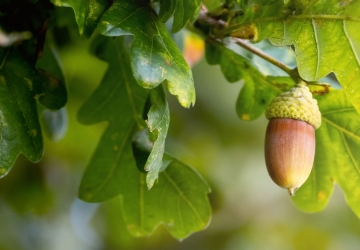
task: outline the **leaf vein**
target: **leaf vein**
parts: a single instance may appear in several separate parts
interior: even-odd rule
[[[118,26],[119,24],[119,26],[123,23],[128,19],[132,17],[134,15],[139,11],[143,9],[144,8],[146,7],[140,7],[128,16],[126,17],[117,24]],[[122,8],[121,6],[120,8]]]
[[[323,116],[324,115],[338,113],[351,111],[355,111],[355,108],[343,108],[341,109],[331,110],[327,111],[323,111],[321,112]]]
[[[315,77],[313,77],[313,79],[317,79],[318,73],[319,73],[320,57],[320,50],[319,45],[318,36],[315,23],[314,24],[314,19],[312,19],[311,22],[313,28],[316,45],[317,55],[317,62],[315,72]]]
[[[127,146],[127,140],[130,134],[130,132],[133,128],[133,126],[134,122],[133,121],[126,132],[126,136],[127,135],[122,141],[120,146],[118,150],[114,161],[110,168],[110,169],[106,176],[102,181],[98,187],[99,188],[95,189],[92,195],[92,196],[96,196],[97,193],[103,189],[103,188],[109,181],[113,175],[118,164],[119,157],[120,158],[123,154],[123,150],[125,146],[126,144]]]
[[[121,86],[121,84],[116,84],[114,88],[107,97],[106,99],[105,99],[101,102],[99,102],[99,105],[98,105],[94,108],[88,113],[88,117],[96,116],[94,115],[102,112],[100,111],[103,110],[104,110],[104,106],[111,101],[112,101],[112,97],[118,93],[118,91],[117,91]]]
[[[346,37],[349,43],[353,53],[354,57],[355,57],[358,64],[360,67],[360,60],[359,56],[355,52],[355,45],[354,45],[352,40],[350,39],[346,26],[347,28],[346,24],[346,20],[343,20],[343,29]]]
[[[360,141],[360,136],[358,136],[355,134],[347,130],[333,122],[328,119],[324,117],[321,118],[330,125],[332,126],[341,132],[343,132],[345,134],[350,135],[348,136],[352,137],[357,140]]]
[[[341,134],[343,142],[345,146],[345,148],[350,158],[352,163],[353,163],[353,165],[359,176],[360,176],[360,169],[358,164],[357,163],[357,162],[354,157],[351,151],[347,141],[345,137],[343,131]]]
[[[180,198],[181,197],[183,199],[193,212],[200,222],[201,221],[202,221],[201,217],[197,211],[195,207],[185,195],[179,187],[169,175],[166,170],[164,171],[163,172],[164,176],[165,176],[175,189],[178,193]]]
[[[182,72],[181,68],[177,65],[176,60],[175,61],[172,55],[168,49],[161,36],[161,34],[156,24],[153,26],[155,26],[159,37],[160,37],[160,41],[163,47],[166,51],[168,55],[169,55],[172,60],[172,61],[180,72],[182,73]]]
[[[129,101],[132,111],[134,119],[136,122],[139,129],[142,129],[143,127],[141,124],[140,120],[139,122],[138,114],[133,96],[132,91],[129,85],[129,83],[130,81],[128,76],[129,72],[125,72],[125,71],[124,67],[120,67],[121,71],[122,71],[122,75],[124,78],[124,85],[125,85]],[[117,50],[117,54],[118,62],[121,66],[121,64],[123,60],[121,60],[121,56],[119,53],[120,50]],[[115,91],[111,93],[113,94]],[[122,47],[122,44],[121,45]]]

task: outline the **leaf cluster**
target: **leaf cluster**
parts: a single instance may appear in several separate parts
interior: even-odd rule
[[[238,104],[248,96],[246,104],[237,105],[237,110],[240,118],[246,120],[252,114],[254,118],[266,108],[268,101],[261,97],[265,95],[271,99],[278,92],[263,80],[270,76],[259,78],[259,74],[254,65],[249,65],[249,61],[239,55],[218,45],[218,49],[214,49],[214,44],[224,43],[227,38],[235,42],[239,39],[250,39],[254,44],[267,38],[274,46],[290,46],[296,56],[297,68],[290,70],[286,67],[279,66],[295,81],[306,80],[318,101],[320,110],[322,114],[322,125],[316,133],[316,156],[312,172],[308,180],[293,199],[296,206],[302,210],[309,212],[315,212],[323,210],[326,206],[332,194],[335,182],[341,187],[345,194],[346,200],[355,213],[359,216],[359,203],[360,197],[356,191],[359,184],[359,175],[358,168],[360,161],[358,150],[360,146],[357,134],[360,120],[359,111],[359,64],[360,38],[355,30],[359,23],[359,1],[329,1],[325,4],[321,1],[268,1],[256,0],[250,1],[231,2],[232,8],[225,8],[229,3],[202,14],[194,26],[209,38],[207,49],[207,59],[210,64],[219,64],[227,80],[231,82],[243,79],[245,84],[239,95]],[[331,73],[335,75],[342,88],[341,90],[329,87],[318,82]],[[258,100],[265,100],[265,107],[259,106]],[[241,46],[252,49],[251,45],[241,42]],[[240,112],[251,104],[250,112]],[[259,53],[258,55],[271,62],[272,58],[266,57]],[[214,52],[221,50],[220,56],[216,56]],[[251,83],[256,79],[256,84]],[[252,91],[246,90],[251,87]]]
[[[200,7],[200,1],[161,1],[159,15],[155,12],[150,2],[139,0],[118,1],[110,2],[103,0],[88,1],[52,0],[52,5],[47,1],[34,1],[19,5],[9,2],[2,4],[5,16],[13,19],[2,20],[2,31],[8,41],[0,51],[2,94],[6,97],[0,102],[1,122],[1,151],[0,174],[3,176],[8,173],[19,153],[23,153],[32,162],[40,161],[43,151],[43,142],[38,110],[43,114],[42,127],[51,138],[58,140],[63,135],[66,124],[66,112],[63,108],[67,98],[60,62],[56,52],[57,46],[54,30],[57,26],[57,16],[53,10],[54,6],[69,7],[73,9],[80,34],[88,38],[93,37],[92,52],[98,57],[108,63],[108,68],[99,86],[79,110],[78,119],[83,125],[105,122],[109,125],[103,134],[82,178],[79,190],[79,196],[82,200],[90,202],[100,202],[117,196],[123,207],[123,215],[131,233],[136,236],[150,235],[159,223],[164,223],[172,235],[177,238],[185,238],[191,233],[205,228],[210,220],[210,208],[207,194],[210,190],[205,181],[191,168],[165,153],[165,142],[170,120],[170,115],[164,87],[177,97],[182,106],[189,107],[195,103],[195,92],[191,70],[166,28],[164,22],[174,15],[172,31],[179,31],[193,18]],[[23,21],[19,18],[22,14],[32,22]],[[37,101],[44,106],[38,106]]]
[[[311,176],[293,200],[301,210],[313,212],[322,210],[329,201],[335,182],[341,187],[351,208],[360,216],[359,165],[360,136],[358,132],[360,121],[360,83],[360,36],[358,32],[360,1],[302,1],[228,0],[224,1],[174,0],[149,1],[143,0],[50,0],[16,1],[1,1],[0,35],[5,38],[1,40],[0,56],[0,177],[8,173],[20,152],[33,162],[39,161],[43,153],[42,128],[51,138],[60,139],[66,127],[66,109],[67,95],[54,32],[60,19],[53,10],[59,7],[70,7],[73,11],[80,35],[92,39],[92,53],[107,63],[108,67],[98,87],[81,107],[78,113],[78,121],[87,125],[104,122],[107,126],[83,175],[79,190],[79,197],[86,202],[99,202],[116,197],[121,204],[124,220],[133,236],[147,236],[162,222],[174,237],[181,239],[208,226],[211,212],[207,194],[211,191],[203,178],[193,169],[166,153],[165,142],[170,122],[170,112],[166,97],[166,91],[175,96],[182,107],[191,107],[195,102],[195,88],[191,70],[165,24],[170,24],[173,34],[186,27],[206,40],[205,55],[208,64],[219,66],[228,82],[244,82],[236,103],[236,110],[240,120],[251,121],[261,116],[273,98],[301,81],[306,81],[317,96],[324,123],[317,133],[316,159]],[[257,49],[253,44],[266,39],[273,45],[287,47],[296,57],[297,68],[291,68]],[[284,75],[264,74],[256,63],[255,57],[234,49],[234,43],[280,68]],[[319,82],[329,73],[333,72],[343,89],[337,90]],[[43,118],[43,126],[39,120],[39,110]]]

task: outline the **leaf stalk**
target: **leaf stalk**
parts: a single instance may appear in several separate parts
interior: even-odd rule
[[[252,45],[248,42],[245,40],[238,38],[232,38],[232,39],[236,44],[249,51],[263,59],[270,63],[279,68],[285,72],[297,83],[303,82],[304,81],[300,76],[298,72],[297,68],[292,69],[275,58],[266,53]]]
[[[233,42],[247,50],[263,59],[284,71],[297,83],[305,82],[300,76],[297,67],[293,69],[284,64],[276,59],[277,58],[272,57],[261,50],[252,45],[246,40],[234,37],[231,37]],[[209,26],[215,28],[215,30],[222,30],[227,28],[227,24],[224,20],[213,18],[208,12],[205,6],[202,6],[199,14],[198,21],[199,23],[208,25]],[[215,31],[211,34],[207,34],[209,35],[201,34],[209,39],[223,39],[220,37],[216,37],[216,33],[223,34],[222,32],[217,32]]]

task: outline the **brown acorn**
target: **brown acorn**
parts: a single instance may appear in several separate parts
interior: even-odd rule
[[[317,105],[317,101],[313,99],[308,87],[304,84],[298,84],[289,91],[283,93],[272,101],[265,114],[269,121],[266,133],[265,142],[265,159],[268,172],[273,181],[281,187],[287,188],[292,196],[294,195],[296,190],[304,183],[310,174],[314,160],[315,152],[315,130],[321,125],[321,115]]]

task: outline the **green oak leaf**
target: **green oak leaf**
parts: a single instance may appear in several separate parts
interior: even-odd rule
[[[146,179],[147,185],[149,189],[153,186],[155,181],[158,177],[158,175],[162,165],[162,160],[164,152],[165,146],[165,141],[169,125],[170,120],[170,116],[168,104],[166,100],[165,92],[162,86],[159,86],[150,92],[150,97],[152,105],[148,113],[147,125],[150,131],[155,139],[152,149],[144,168],[148,173]]]
[[[172,39],[165,26],[154,11],[145,1],[137,0],[117,0],[111,6],[103,15],[98,26],[98,28],[103,35],[112,36],[133,35],[134,39],[130,51],[131,65],[135,79],[143,88],[154,88],[166,80],[169,91],[178,98],[180,104],[185,107],[191,106],[195,101],[195,91],[193,81],[192,73],[181,53]]]
[[[62,83],[47,72],[43,70],[36,70],[33,64],[33,60],[24,53],[24,49],[29,48],[25,42],[22,47],[16,47],[0,48],[0,93],[2,97],[0,100],[0,129],[1,133],[0,144],[0,178],[9,172],[13,165],[15,160],[20,153],[24,154],[30,161],[36,162],[41,159],[43,152],[42,132],[40,127],[37,109],[37,100],[47,107],[55,109],[65,105],[66,101],[66,91]],[[57,95],[62,96],[56,101],[47,101],[52,97]],[[28,42],[31,46],[32,41]],[[35,51],[31,49],[28,51]]]
[[[197,0],[161,0],[160,3],[160,9],[159,16],[163,22],[165,22],[170,19],[171,16],[173,16],[172,32],[175,33],[179,31],[190,21],[191,21],[199,9],[201,5],[201,1]]]
[[[88,38],[92,35],[98,23],[100,18],[103,13],[108,7],[108,2],[105,0],[90,0],[92,1],[84,0],[50,0],[55,6],[64,7],[71,7],[75,14],[75,18],[78,25],[80,34]]]
[[[52,32],[50,29],[47,33],[46,39],[43,48],[42,55],[37,61],[35,65],[44,80],[42,85],[42,89],[37,97],[39,102],[49,109],[56,110],[60,109],[66,105],[67,101],[67,92],[64,83],[65,82],[61,67],[60,65],[61,63],[59,56],[58,57],[59,52],[55,45],[55,41],[54,41]]]
[[[230,26],[226,29],[225,33],[238,34],[244,29],[250,25],[256,26],[257,32],[256,41],[268,38],[273,45],[280,46],[294,45],[299,72],[302,78],[308,81],[316,81],[333,71],[343,87],[347,96],[360,114],[360,33],[357,31],[360,24],[360,0],[348,1],[328,0],[325,5],[322,0],[308,1],[297,0],[289,1],[276,1],[254,0],[248,1],[244,10],[244,15],[235,18]]]
[[[40,126],[38,118],[35,96],[36,94],[33,86],[36,82],[35,78],[37,75],[33,67],[28,64],[16,50],[11,48],[7,49],[0,48],[0,56],[1,60],[0,71],[0,92],[2,97],[0,100],[0,129],[1,133],[0,144],[0,177],[6,175],[13,165],[15,160],[20,152],[24,154],[27,158],[33,162],[37,162],[41,159],[43,151],[43,145]]]
[[[173,158],[165,170],[160,173],[160,177],[158,183],[150,190],[148,190],[145,181],[145,175],[135,169],[128,169],[122,184],[133,191],[122,194],[121,199],[124,219],[131,234],[138,237],[151,234],[158,224],[163,223],[172,236],[179,239],[187,238],[191,233],[202,230],[207,227],[211,217],[211,210],[207,196],[210,191],[209,187],[199,174],[189,167]]]
[[[89,202],[99,202],[117,196],[121,198],[122,213],[129,232],[135,236],[146,236],[152,233],[158,224],[163,224],[175,238],[183,239],[193,232],[200,231],[208,225],[211,215],[211,211],[207,195],[209,187],[199,174],[189,167],[167,155],[163,156],[164,142],[169,120],[168,106],[165,99],[164,90],[161,85],[150,91],[150,101],[152,105],[149,110],[147,123],[150,129],[146,129],[142,116],[148,94],[148,91],[140,87],[136,82],[130,69],[129,58],[122,38],[109,38],[101,36],[94,40],[94,48],[97,55],[109,63],[109,67],[100,85],[79,110],[79,121],[85,124],[90,124],[105,121],[109,124],[102,137],[83,176],[79,190],[79,197],[83,200]],[[149,166],[149,174],[153,172],[160,176],[157,182],[149,191],[146,182],[146,175],[144,171],[145,158],[149,162],[156,162]],[[154,137],[155,142],[151,141],[149,137]],[[154,154],[154,159],[150,156]],[[155,166],[154,170],[150,166]]]
[[[147,96],[147,91],[140,87],[136,82],[130,69],[128,53],[124,48],[123,38],[112,39],[105,37],[100,37],[94,41],[95,52],[98,56],[109,63],[109,67],[100,85],[91,96],[83,105],[79,111],[78,117],[80,122],[84,124],[91,124],[105,121],[109,124],[101,139],[83,176],[80,186],[79,193],[79,197],[85,201],[92,202],[99,202],[110,198],[120,194],[121,188],[120,180],[124,172],[123,167],[137,168],[132,152],[132,138],[136,131],[145,126],[142,121],[142,112]]]
[[[343,90],[330,89],[329,94],[317,97],[320,110],[322,114],[322,125],[316,132],[316,154],[313,169],[308,179],[305,183],[297,192],[293,200],[296,206],[302,210],[308,212],[317,212],[323,210],[326,206],[333,192],[334,186],[334,182],[338,184],[344,192],[347,202],[358,217],[360,217],[360,132],[360,116],[350,102]]]
[[[202,230],[208,225],[211,217],[211,210],[207,195],[210,191],[208,185],[196,171],[179,161],[169,155],[164,154],[162,165],[162,170],[159,174],[158,182],[149,191],[147,187],[145,174],[132,167],[127,166],[124,170],[120,184],[122,188],[121,202],[124,219],[128,229],[131,234],[137,237],[150,235],[159,224],[164,224],[173,237],[180,239],[187,237],[190,233]],[[139,147],[138,155],[143,154],[148,157],[149,153],[148,139],[142,140],[138,138],[135,144],[135,148]],[[145,143],[145,145],[139,145],[139,143]],[[147,134],[143,134],[139,137],[146,135]]]
[[[241,120],[254,120],[264,113],[265,109],[269,105],[271,101],[283,91],[289,89],[296,84],[288,77],[279,77],[265,76],[254,66],[246,59],[240,55],[218,43],[210,41],[206,44],[206,58],[209,64],[220,64],[221,70],[228,81],[232,83],[241,80],[245,81],[236,103],[236,111]]]
[[[67,92],[63,83],[64,81],[64,77],[60,66],[61,62],[58,56],[59,52],[55,45],[52,30],[48,30],[47,33],[45,42],[42,53],[42,57],[38,59],[35,66],[41,71],[44,76],[48,78],[48,81],[44,81],[43,89],[45,94],[39,96],[39,102],[49,109],[45,109],[41,110],[41,126],[45,134],[53,141],[58,141],[62,139],[66,133],[67,129],[67,113],[64,107],[67,101]]]

